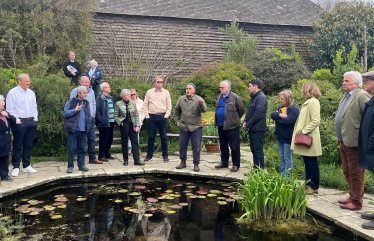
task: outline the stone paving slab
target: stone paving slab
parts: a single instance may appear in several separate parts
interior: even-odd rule
[[[164,163],[161,154],[155,154],[151,162],[147,162],[145,166],[134,166],[133,156],[129,156],[129,165],[124,167],[123,163],[122,154],[113,154],[117,159],[101,164],[89,164],[87,156],[85,160],[86,165],[90,170],[86,172],[79,171],[76,165],[76,160],[74,161],[75,167],[72,174],[66,173],[67,166],[67,162],[58,162],[54,161],[46,162],[40,162],[33,165],[38,172],[34,174],[25,173],[21,170],[18,177],[15,177],[15,182],[0,182],[0,198],[8,196],[43,184],[47,184],[57,180],[80,179],[94,177],[105,177],[129,175],[137,175],[153,173],[158,174],[162,173],[166,174],[202,177],[212,179],[232,181],[241,181],[244,177],[244,173],[249,171],[249,163],[253,163],[251,152],[245,150],[241,151],[242,159],[247,162],[242,164],[238,172],[229,172],[232,165],[230,160],[230,168],[217,170],[213,167],[221,162],[219,154],[214,154],[203,151],[201,157],[200,166],[200,172],[193,172],[193,159],[191,150],[187,152],[188,159],[186,168],[179,170],[175,168],[180,162],[178,155],[170,155],[168,163]],[[361,224],[369,221],[360,218],[361,213],[374,213],[374,195],[365,193],[363,210],[357,211],[342,210],[336,200],[348,198],[347,192],[320,187],[318,195],[312,195],[307,197],[308,203],[307,210],[332,222],[366,239],[374,241],[374,231],[366,230],[361,228]],[[144,160],[146,153],[142,153],[141,160]]]

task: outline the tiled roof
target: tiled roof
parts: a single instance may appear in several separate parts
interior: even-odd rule
[[[193,19],[205,19],[223,21],[232,21],[234,16],[238,22],[281,25],[312,26],[314,20],[317,16],[319,7],[309,0],[99,0],[100,4],[97,12],[119,14],[143,16],[165,17],[169,17]]]

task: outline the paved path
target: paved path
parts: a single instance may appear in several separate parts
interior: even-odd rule
[[[19,176],[15,178],[15,182],[0,182],[0,198],[5,197],[24,190],[61,179],[77,179],[90,177],[107,176],[114,176],[150,173],[164,173],[178,175],[183,175],[204,177],[214,179],[222,179],[232,181],[240,181],[243,177],[244,173],[248,171],[248,164],[252,162],[252,154],[245,148],[243,148],[242,155],[242,159],[246,160],[238,172],[232,173],[229,168],[222,170],[215,170],[214,166],[221,162],[218,154],[212,154],[203,151],[201,156],[200,173],[193,172],[192,152],[188,151],[189,160],[187,163],[187,168],[180,170],[174,169],[179,163],[178,155],[169,156],[170,161],[164,164],[162,159],[156,154],[151,162],[142,167],[133,165],[132,155],[129,161],[129,165],[126,167],[122,165],[122,154],[116,154],[116,160],[101,164],[85,164],[90,170],[86,173],[79,171],[76,166],[72,174],[66,173],[67,163],[54,161],[37,163],[32,166],[37,169],[38,173],[32,174],[20,172]],[[360,218],[361,213],[374,212],[374,195],[365,193],[363,210],[357,211],[352,211],[341,209],[336,200],[347,198],[348,193],[334,189],[329,189],[321,187],[319,190],[319,195],[312,195],[307,197],[308,201],[308,211],[321,216],[364,238],[374,241],[374,231],[365,230],[361,228],[361,224],[368,221]],[[88,163],[88,158],[85,162]]]

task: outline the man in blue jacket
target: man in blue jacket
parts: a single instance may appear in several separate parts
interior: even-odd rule
[[[77,159],[79,170],[87,172],[89,169],[85,166],[84,162],[86,153],[85,151],[87,134],[91,128],[91,123],[90,104],[87,100],[87,88],[83,86],[78,86],[76,92],[77,90],[77,97],[82,102],[75,105],[75,98],[67,101],[64,108],[64,116],[65,118],[64,129],[68,131],[67,145],[68,149],[68,162],[67,173],[72,173],[74,166],[74,152],[77,147]]]
[[[250,148],[253,155],[254,167],[256,168],[260,167],[264,170],[264,159],[263,142],[264,134],[266,130],[266,117],[267,109],[268,105],[266,96],[261,90],[263,84],[260,79],[255,78],[250,81],[248,89],[250,90],[251,99],[248,105],[248,108],[246,116],[244,120],[243,127],[248,130],[250,142]]]

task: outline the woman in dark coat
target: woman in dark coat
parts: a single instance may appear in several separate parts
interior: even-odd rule
[[[0,95],[0,150],[0,176],[2,181],[13,181],[15,180],[8,175],[9,171],[9,155],[12,155],[11,144],[10,125],[9,121],[15,123],[16,121],[15,117],[12,116],[7,113],[4,109],[5,103],[5,99],[3,95]]]
[[[292,154],[292,150],[290,149],[294,126],[299,115],[299,110],[294,103],[293,93],[289,90],[285,90],[279,93],[281,105],[277,110],[271,114],[271,118],[276,121],[276,128],[275,133],[277,137],[278,148],[281,162],[281,175],[283,176],[287,175],[287,181],[290,182],[290,169],[293,170]]]

